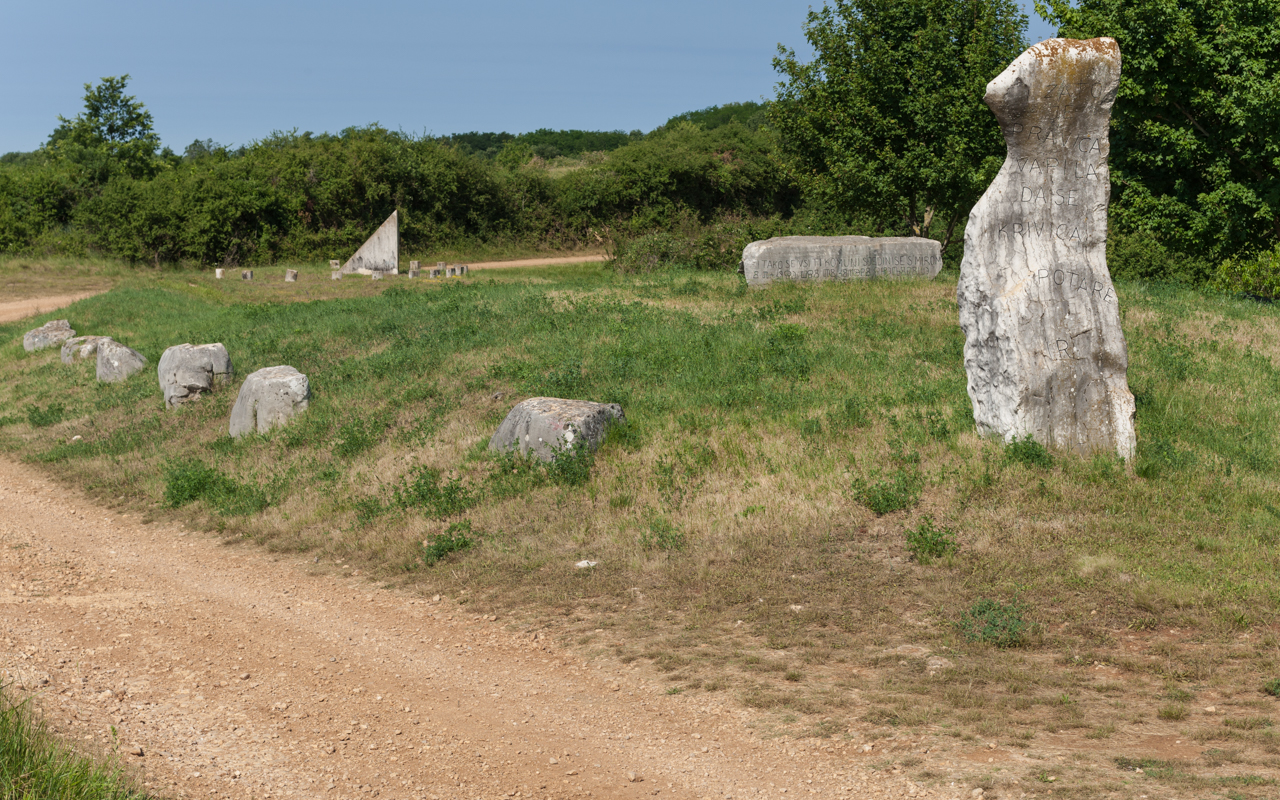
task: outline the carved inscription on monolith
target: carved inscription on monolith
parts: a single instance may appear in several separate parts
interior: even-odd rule
[[[960,323],[966,335],[964,361],[978,430],[1008,439],[1029,435],[1046,446],[1083,454],[1111,451],[1131,460],[1134,452],[1134,399],[1127,386],[1127,346],[1121,329],[1118,300],[1105,262],[1109,189],[1109,119],[1120,77],[1121,56],[1115,40],[1103,38],[1084,41],[1052,38],[1028,49],[987,86],[985,101],[999,121],[1007,146],[1007,161],[969,216],[958,291]]]

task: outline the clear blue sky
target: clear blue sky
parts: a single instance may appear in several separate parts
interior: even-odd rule
[[[6,37],[0,52],[0,153],[37,149],[56,125],[58,114],[71,118],[82,111],[83,83],[129,73],[129,91],[150,109],[163,142],[179,152],[197,138],[238,145],[280,130],[330,131],[377,122],[390,129],[441,134],[476,130],[522,132],[540,128],[649,131],[676,114],[718,104],[771,97],[778,77],[770,64],[779,43],[808,55],[802,29],[807,9],[822,0],[649,0],[643,3],[602,0],[490,0],[481,4],[432,0],[380,0],[364,3],[326,0],[232,0],[190,4],[152,0],[5,0],[0,19]],[[1051,36],[1053,32],[1029,10],[1031,42]]]

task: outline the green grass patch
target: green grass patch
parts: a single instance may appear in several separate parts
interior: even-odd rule
[[[152,796],[138,789],[116,760],[111,758],[97,759],[82,754],[50,732],[28,700],[15,700],[8,688],[0,686],[0,798],[18,800],[28,798],[58,798],[68,800],[143,800]]]

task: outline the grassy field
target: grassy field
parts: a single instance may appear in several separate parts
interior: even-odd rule
[[[1064,748],[1080,755],[1054,772],[1056,797],[1126,791],[1132,778],[1173,790],[1240,798],[1273,796],[1280,741],[1273,727],[1280,669],[1280,309],[1166,286],[1120,284],[1140,442],[1134,464],[1103,456],[1085,459],[981,440],[972,431],[952,277],[920,282],[745,288],[735,276],[714,274],[617,275],[595,264],[485,272],[447,281],[328,281],[327,265],[304,265],[300,280],[213,281],[210,270],[113,275],[113,290],[52,315],[0,327],[0,447],[113,504],[204,527],[228,540],[314,554],[320,570],[361,570],[413,591],[445,594],[475,608],[557,636],[591,656],[651,664],[669,679],[671,693],[727,692],[756,710],[765,733],[839,737],[853,724],[1013,747],[1032,756]],[[67,317],[79,333],[108,334],[156,361],[170,344],[223,341],[238,372],[231,389],[167,412],[151,368],[122,385],[97,384],[92,365],[63,366],[56,350],[25,354],[21,332],[48,318]],[[515,401],[538,394],[622,403],[628,417],[593,457],[564,458],[549,468],[489,453],[486,442]],[[270,364],[291,364],[311,377],[313,405],[294,425],[266,436],[231,441],[226,424],[240,378]],[[1212,757],[1135,762],[1126,748],[1147,736],[1193,739]],[[990,784],[1037,778],[996,774]],[[21,267],[0,264],[0,284]]]

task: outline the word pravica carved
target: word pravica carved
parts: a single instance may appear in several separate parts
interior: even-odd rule
[[[1119,81],[1121,60],[1118,45],[1111,39],[1078,40],[1051,39],[1029,48],[987,87],[985,99],[1001,126],[1008,152],[1004,165],[969,217],[958,294],[968,385],[978,431],[1010,439],[1030,436],[1048,446],[1087,454],[1108,450],[1130,459],[1134,451],[1134,400],[1127,386],[1127,348],[1121,328],[1118,302],[1106,263],[1107,211],[1110,187],[1107,162],[1109,117]]]

